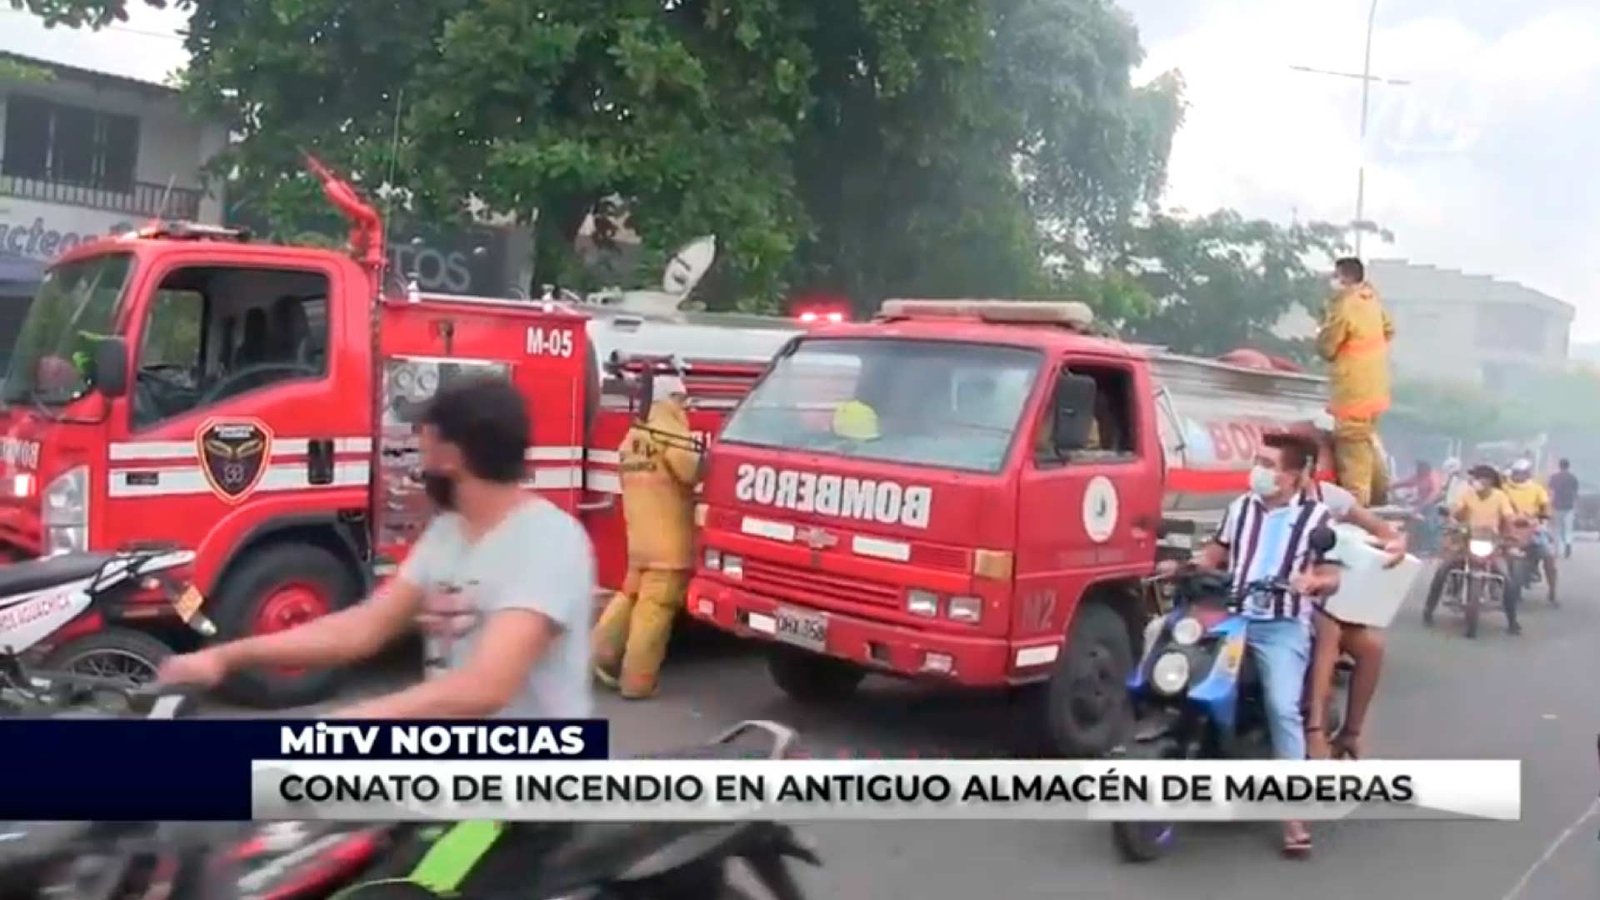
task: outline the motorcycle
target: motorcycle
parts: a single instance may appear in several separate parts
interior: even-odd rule
[[[430,900],[442,896],[404,878],[427,847],[431,825],[384,825],[302,822],[220,824],[127,822],[40,823],[0,822],[0,898],[70,897],[79,900]],[[514,823],[508,827],[496,849],[451,896],[535,900],[747,900],[756,896],[728,880],[729,862],[742,860],[772,900],[805,900],[788,860],[822,863],[790,827],[772,822],[742,821],[727,823]],[[25,669],[19,657],[0,653],[0,701],[10,708],[57,716],[175,718],[188,712],[188,695],[133,685],[124,680]],[[772,742],[759,757],[789,759],[797,741],[797,733],[777,723],[747,720],[705,745],[656,757],[678,759],[751,758],[739,742],[752,734],[766,734]]]
[[[1140,725],[1131,746],[1120,749],[1120,758],[1156,760],[1247,759],[1270,755],[1270,739],[1259,674],[1246,648],[1247,620],[1240,614],[1243,601],[1252,595],[1288,593],[1288,584],[1277,580],[1252,583],[1236,594],[1227,573],[1191,569],[1176,576],[1174,605],[1169,613],[1152,624],[1143,657],[1126,682]],[[1113,843],[1120,856],[1127,862],[1149,862],[1164,856],[1177,835],[1174,823],[1165,822],[1113,822]],[[1336,733],[1341,726],[1353,661],[1343,657],[1336,666],[1335,682],[1323,720],[1328,733]],[[1338,540],[1332,529],[1318,528],[1310,537],[1312,552],[1320,559]]]
[[[1525,590],[1544,581],[1544,559],[1548,556],[1550,564],[1554,565],[1552,542],[1549,538],[1546,522],[1519,516],[1514,520],[1506,551],[1508,562],[1508,583],[1507,590],[1516,592],[1514,596],[1519,599]],[[1543,555],[1536,550],[1536,546],[1543,546]],[[1552,591],[1550,599],[1553,604],[1555,600]]]
[[[195,626],[202,599],[198,591],[177,581],[173,573],[192,565],[194,553],[165,546],[153,546],[108,553],[75,553],[13,563],[0,568],[0,651],[37,656],[47,669],[140,682],[152,678],[161,661],[173,652],[165,643],[129,623],[150,621],[138,614],[160,608],[150,603],[152,593],[178,611],[180,617]]]
[[[1448,534],[1446,558],[1450,559],[1441,601],[1448,608],[1459,610],[1464,614],[1466,638],[1476,638],[1482,608],[1504,609],[1508,585],[1506,574],[1508,548],[1499,535],[1488,532],[1474,532],[1468,527],[1457,527]]]

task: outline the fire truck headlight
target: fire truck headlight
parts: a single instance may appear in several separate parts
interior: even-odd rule
[[[907,611],[914,615],[933,618],[938,615],[939,607],[939,599],[937,595],[927,591],[914,589],[907,592],[906,605]]]
[[[983,603],[982,598],[970,596],[958,596],[950,599],[947,612],[948,618],[953,621],[974,624],[981,622]]]
[[[88,501],[88,470],[86,466],[79,466],[67,471],[50,482],[45,489],[42,498],[42,516],[45,529],[45,554],[50,555],[87,550]]]
[[[724,554],[722,561],[722,566],[721,570],[725,577],[732,579],[742,579],[743,573],[743,562],[742,557],[729,554]]]
[[[708,548],[704,551],[703,564],[706,569],[713,571],[720,571],[722,566],[722,554],[716,549]]]

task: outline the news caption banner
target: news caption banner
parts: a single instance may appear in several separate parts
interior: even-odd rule
[[[722,760],[610,759],[608,724],[602,721],[396,722],[342,723],[274,720],[0,720],[0,743],[13,758],[0,793],[0,818],[12,820],[235,821],[262,820],[409,821],[487,819],[510,821],[725,821],[751,817],[790,821],[961,819],[975,820],[1206,821],[1352,818],[1518,820],[1522,811],[1520,760],[1205,761],[947,761],[726,759]]]

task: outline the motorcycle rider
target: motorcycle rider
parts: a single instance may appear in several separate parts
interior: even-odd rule
[[[1246,598],[1242,613],[1249,621],[1246,643],[1259,669],[1272,745],[1277,758],[1298,760],[1306,757],[1306,739],[1301,705],[1310,658],[1313,599],[1337,591],[1340,576],[1336,566],[1314,564],[1308,547],[1310,532],[1332,521],[1328,508],[1304,491],[1304,478],[1318,455],[1314,443],[1297,435],[1276,434],[1265,437],[1250,474],[1250,492],[1232,502],[1218,531],[1196,556],[1198,567],[1230,571],[1236,589],[1289,572],[1293,593],[1283,597],[1257,592]],[[1311,851],[1311,837],[1302,822],[1284,822],[1283,852],[1302,857]]]
[[[1444,483],[1426,459],[1417,459],[1415,473],[1410,478],[1396,484],[1394,488],[1397,493],[1404,491],[1410,495],[1408,503],[1412,511],[1412,520],[1417,535],[1416,546],[1420,549],[1432,549],[1436,535],[1433,511],[1440,503],[1444,495]]]
[[[652,393],[662,399],[653,401],[645,422],[632,426],[619,449],[623,502],[630,568],[623,589],[615,594],[595,625],[591,637],[595,677],[627,699],[647,699],[655,694],[673,626],[684,603],[693,560],[693,506],[701,456],[688,425],[686,386],[676,375],[656,376]]]
[[[1552,550],[1548,527],[1552,514],[1551,497],[1546,488],[1533,478],[1533,462],[1528,459],[1519,459],[1512,466],[1508,480],[1503,489],[1518,516],[1535,520],[1537,525],[1525,550],[1544,571],[1552,604],[1557,604],[1557,575],[1555,554]]]
[[[1466,526],[1471,533],[1492,533],[1499,540],[1509,535],[1516,515],[1510,500],[1501,488],[1502,483],[1499,473],[1492,465],[1480,464],[1468,471],[1470,490],[1462,494],[1451,511],[1452,518]],[[1430,586],[1423,614],[1423,621],[1426,626],[1432,626],[1433,616],[1453,568],[1463,563],[1468,547],[1463,542],[1450,554],[1440,560]],[[1522,634],[1517,618],[1515,593],[1508,591],[1504,599],[1509,630],[1513,635]]]
[[[160,683],[214,686],[239,669],[254,667],[318,668],[348,665],[374,657],[387,645],[420,624],[428,642],[427,676],[420,684],[329,713],[329,718],[586,718],[591,714],[587,643],[572,633],[588,624],[595,582],[594,554],[585,528],[566,512],[520,488],[531,431],[525,400],[507,379],[486,378],[455,381],[442,386],[422,414],[419,437],[423,484],[439,511],[410,551],[397,576],[363,602],[284,631],[231,641],[167,659],[158,675]]]
[[[1373,490],[1381,482],[1382,456],[1374,441],[1379,416],[1390,407],[1390,380],[1388,352],[1394,333],[1393,321],[1383,307],[1375,289],[1366,280],[1365,267],[1358,258],[1343,258],[1335,261],[1334,295],[1329,301],[1317,336],[1318,352],[1330,365],[1332,398],[1327,411],[1335,418],[1337,467],[1340,483],[1353,493],[1362,507],[1374,503]]]

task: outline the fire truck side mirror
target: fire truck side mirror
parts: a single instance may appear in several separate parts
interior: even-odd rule
[[[92,356],[92,381],[98,391],[107,398],[116,398],[126,394],[128,386],[128,378],[127,374],[128,360],[127,346],[123,338],[113,336],[95,340]]]
[[[1055,447],[1059,455],[1087,447],[1094,422],[1095,397],[1097,389],[1095,380],[1091,377],[1064,373],[1059,378],[1054,396],[1053,421],[1053,431]]]

